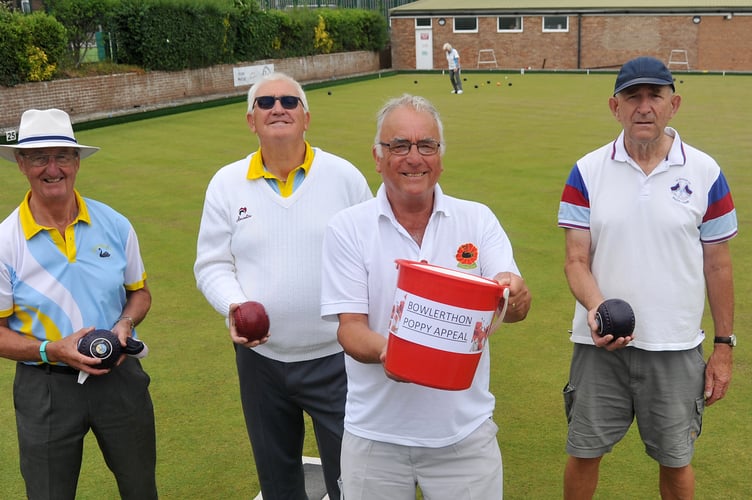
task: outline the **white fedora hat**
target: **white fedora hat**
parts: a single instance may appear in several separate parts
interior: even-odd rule
[[[80,158],[85,158],[98,151],[98,147],[85,146],[78,144],[74,136],[70,116],[64,111],[57,109],[40,110],[30,109],[23,113],[19,127],[17,144],[5,145],[0,145],[0,156],[12,162],[16,162],[14,152],[18,149],[24,149],[58,147],[70,147],[78,149]]]

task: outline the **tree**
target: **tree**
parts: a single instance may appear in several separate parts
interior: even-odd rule
[[[100,26],[105,23],[105,18],[113,3],[113,0],[44,0],[48,11],[67,29],[69,42],[69,55],[72,63],[75,67],[79,67],[85,56],[89,46]]]

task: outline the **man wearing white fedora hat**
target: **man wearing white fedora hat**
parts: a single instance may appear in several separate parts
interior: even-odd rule
[[[83,355],[77,349],[80,339],[97,328],[114,331],[123,346],[150,309],[151,297],[135,231],[126,218],[100,202],[82,197],[74,187],[81,160],[100,148],[77,144],[69,116],[63,110],[27,110],[21,117],[17,144],[0,145],[0,157],[16,163],[31,187],[19,206],[0,224],[0,354],[17,363],[14,392],[21,469],[28,499],[75,499],[85,436],[90,429],[95,433],[106,462],[115,475],[122,499],[157,499],[155,474],[156,454],[154,414],[148,387],[150,379],[136,358],[124,355],[113,369],[101,369],[99,359]]]

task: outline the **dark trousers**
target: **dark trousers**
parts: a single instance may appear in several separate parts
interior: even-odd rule
[[[51,370],[49,366],[37,367],[18,363],[14,383],[14,397],[20,454],[21,471],[26,483],[27,497],[31,500],[71,500],[75,498],[83,451],[84,438],[90,429],[94,433],[106,463],[115,476],[122,499],[139,500],[157,499],[157,492],[155,475],[156,457],[156,442],[153,406],[148,390],[150,379],[136,359],[129,358],[106,375],[88,377],[84,384],[77,384],[77,372],[67,373]]]
[[[461,72],[459,68],[455,70],[449,70],[449,74],[452,85],[455,92],[462,90]]]
[[[304,481],[304,472],[301,458],[304,440],[304,411],[311,418],[321,460],[328,494],[331,500],[338,500],[340,495],[337,483],[340,475],[340,457],[346,392],[347,386],[343,353],[303,362],[285,363],[266,358],[252,350],[235,345],[242,406],[264,500],[307,500]]]

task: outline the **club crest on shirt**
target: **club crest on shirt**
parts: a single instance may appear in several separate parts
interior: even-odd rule
[[[102,246],[98,246],[96,250],[99,257],[102,258],[107,258],[112,257],[110,253],[105,246],[106,245],[100,245]]]
[[[245,207],[240,207],[238,210],[238,216],[236,222],[240,222],[242,220],[247,219],[252,217],[252,215],[247,213],[247,208]]]
[[[691,188],[689,180],[682,178],[678,178],[670,188],[674,200],[684,204],[688,203],[690,199],[693,192]]]

